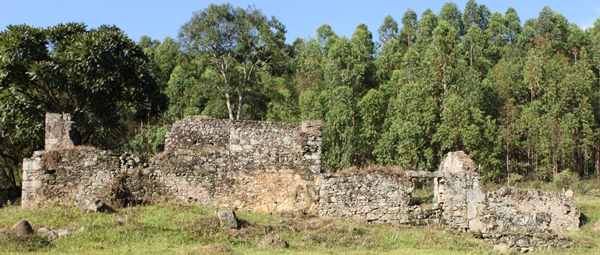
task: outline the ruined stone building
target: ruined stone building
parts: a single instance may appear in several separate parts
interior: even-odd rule
[[[495,192],[487,192],[481,187],[474,163],[464,152],[450,152],[436,172],[394,171],[383,169],[372,169],[368,171],[344,171],[337,173],[325,173],[321,172],[322,138],[321,127],[315,122],[308,121],[297,124],[221,120],[200,116],[190,116],[174,123],[165,140],[165,151],[146,159],[128,153],[122,154],[76,146],[72,140],[71,121],[68,115],[46,114],[46,148],[23,160],[22,207],[33,208],[42,203],[52,203],[89,209],[98,206],[99,201],[105,205],[149,203],[168,200],[186,201],[213,207],[260,212],[300,211],[321,217],[336,217],[375,223],[406,224],[443,224],[472,233],[480,238],[520,248],[539,247],[563,245],[568,242],[560,233],[578,230],[580,214],[571,199],[561,194],[505,188]],[[429,178],[435,183],[433,204],[411,204],[411,195],[414,190],[412,178]]]

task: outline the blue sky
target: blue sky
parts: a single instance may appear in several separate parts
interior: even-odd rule
[[[392,15],[399,23],[407,8],[413,9],[419,16],[426,8],[430,8],[437,14],[446,0],[420,0],[415,1],[383,0],[358,1],[352,0],[341,1],[321,0],[274,1],[262,0],[247,1],[243,0],[220,1],[188,0],[171,1],[165,0],[149,0],[143,1],[121,0],[0,0],[0,29],[4,30],[8,24],[27,24],[40,27],[45,27],[68,22],[85,22],[90,28],[105,24],[116,25],[136,41],[144,34],[156,39],[163,40],[167,35],[176,38],[180,26],[191,19],[192,13],[203,9],[212,3],[219,4],[229,2],[234,6],[246,7],[253,4],[269,16],[276,16],[287,28],[287,40],[290,44],[295,38],[314,37],[319,26],[325,23],[329,24],[338,35],[351,36],[358,24],[365,23],[373,33],[374,41],[377,37],[377,30],[387,14]],[[504,13],[509,6],[515,8],[523,23],[526,19],[537,17],[544,6],[548,5],[555,11],[563,14],[571,23],[575,23],[584,28],[591,27],[600,16],[600,1],[530,0],[505,0],[501,1],[479,0],[477,4],[486,4],[491,11]],[[468,0],[454,0],[462,11]]]

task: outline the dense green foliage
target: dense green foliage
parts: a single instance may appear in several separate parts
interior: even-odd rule
[[[140,47],[119,29],[113,26],[104,26],[88,30],[83,23],[68,23],[42,29],[24,25],[12,25],[0,33],[0,169],[5,171],[13,182],[18,183],[18,166],[24,157],[30,156],[33,150],[43,148],[43,121],[46,112],[70,113],[75,121],[83,143],[116,150],[126,142],[132,123],[139,123],[151,119],[166,108],[166,98],[148,71],[146,56]]]
[[[446,3],[437,15],[428,9],[419,16],[410,8],[397,23],[391,15],[384,18],[375,38],[365,24],[359,24],[351,37],[337,35],[328,24],[317,27],[315,38],[296,39],[290,46],[285,44],[285,26],[276,19],[267,17],[255,7],[237,8],[228,5],[211,5],[197,12],[180,28],[179,41],[169,38],[159,41],[144,37],[126,53],[148,61],[144,66],[151,76],[141,75],[125,77],[111,69],[85,69],[86,50],[108,47],[101,37],[92,37],[85,43],[56,43],[72,34],[92,35],[94,31],[107,33],[117,28],[105,27],[90,31],[73,25],[42,30],[27,28],[30,32],[16,37],[25,27],[10,27],[1,34],[0,105],[2,113],[2,162],[14,159],[12,167],[40,144],[41,114],[45,111],[70,112],[83,116],[88,126],[102,134],[113,134],[114,127],[101,125],[111,118],[123,121],[145,117],[147,122],[129,121],[128,129],[140,134],[120,148],[145,153],[153,153],[171,123],[187,115],[199,114],[222,118],[296,122],[309,119],[322,119],[324,123],[324,169],[333,171],[357,165],[399,165],[405,169],[434,170],[448,151],[464,150],[480,163],[480,171],[487,180],[502,181],[513,175],[532,180],[550,180],[566,170],[584,177],[600,173],[600,135],[598,131],[600,112],[600,20],[593,27],[583,30],[549,7],[543,8],[537,18],[521,22],[516,10],[510,8],[503,13],[490,11],[485,5],[470,0],[462,11],[455,3]],[[168,109],[158,117],[150,118],[163,104],[148,93],[154,89],[133,86],[140,79],[146,79],[168,97]],[[84,99],[70,94],[88,88],[117,99],[118,104],[98,103],[89,92]],[[7,48],[21,40],[26,47],[20,55],[9,55]],[[102,145],[99,140],[107,135],[90,136],[89,141]],[[121,114],[113,114],[121,103],[128,109]],[[111,86],[94,88],[100,84],[119,84],[115,93]],[[118,96],[123,86],[135,93]],[[60,93],[46,90],[44,86],[59,89]],[[146,111],[137,110],[143,101]],[[113,49],[102,49],[107,53],[114,54]],[[8,156],[6,151],[21,153]]]

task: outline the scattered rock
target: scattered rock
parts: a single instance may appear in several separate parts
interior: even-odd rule
[[[60,230],[56,230],[56,232],[59,238],[60,237],[66,237],[71,235],[71,231],[67,229],[58,229]]]
[[[270,235],[263,238],[262,238],[258,245],[259,247],[264,248],[288,248],[289,246],[288,242],[280,237],[279,235],[271,236]]]
[[[572,190],[568,190],[565,192],[565,196],[571,198],[575,197],[574,196],[574,192]]]
[[[10,232],[18,236],[23,237],[27,237],[33,234],[34,232],[33,228],[31,226],[28,221],[22,220],[13,225],[10,230]]]
[[[197,253],[203,254],[220,253],[227,253],[231,251],[229,248],[222,244],[218,244],[214,245],[211,245],[195,247],[191,250]]]
[[[520,251],[522,253],[532,252],[533,250],[533,248],[531,247],[527,247],[525,248],[521,248]]]
[[[52,241],[58,238],[62,237],[66,237],[71,235],[71,231],[70,231],[67,229],[59,229],[57,230],[53,230],[46,233],[46,238],[50,241]]]
[[[530,245],[530,241],[528,239],[524,238],[520,239],[519,238],[516,242],[516,245],[520,247],[529,247]]]
[[[44,227],[40,227],[39,229],[38,227],[37,234],[40,235],[45,235],[49,232],[51,231],[48,228]]]
[[[126,224],[126,220],[121,217],[119,217],[116,221],[117,224],[122,226]]]
[[[58,236],[55,231],[50,231],[46,233],[45,236],[48,241],[52,241],[56,239],[57,237],[58,239]]]
[[[217,212],[217,215],[221,223],[221,226],[226,226],[227,228],[236,229],[238,228],[238,221],[236,217],[235,212],[232,210],[225,210]]]
[[[88,206],[86,207],[87,211],[96,212],[109,212],[114,211],[108,205],[98,198],[94,198],[96,199],[92,199]]]
[[[509,254],[510,250],[510,248],[507,244],[501,243],[494,246],[493,250],[498,252],[502,254]]]

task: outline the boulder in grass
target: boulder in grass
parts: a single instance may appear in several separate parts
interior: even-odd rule
[[[233,229],[237,229],[238,227],[238,221],[236,217],[235,212],[232,210],[225,210],[217,212],[217,215],[220,221],[222,227],[223,226]]]
[[[510,250],[510,248],[507,244],[501,243],[496,245],[495,245],[493,249],[501,254],[509,254]]]
[[[594,232],[600,232],[600,221],[597,222],[593,225],[591,230]]]
[[[269,235],[262,238],[258,245],[261,248],[288,248],[289,246],[288,242],[280,237],[279,235]]]
[[[571,198],[575,197],[574,196],[574,192],[572,190],[568,190],[565,192],[565,196]]]
[[[30,224],[25,220],[21,220],[13,225],[10,230],[10,232],[20,237],[27,237],[35,233],[34,232],[34,231]]]

